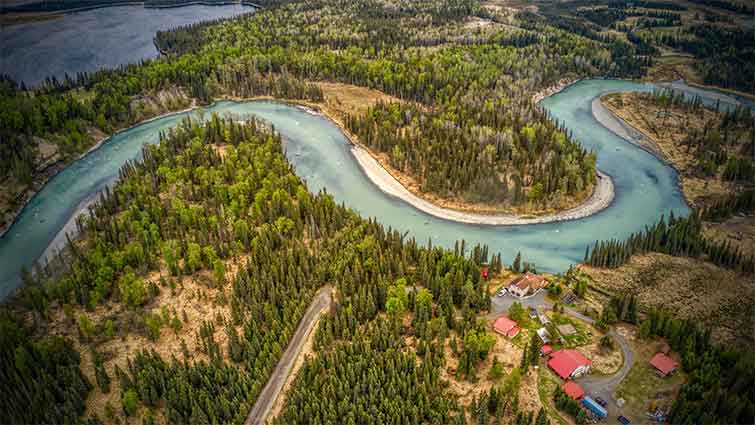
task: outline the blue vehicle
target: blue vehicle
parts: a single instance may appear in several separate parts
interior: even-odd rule
[[[582,404],[588,409],[601,419],[607,418],[608,414],[605,408],[604,408],[596,401],[589,396],[585,396],[582,400]]]
[[[618,421],[623,425],[628,425],[631,423],[630,420],[623,416],[618,416]]]

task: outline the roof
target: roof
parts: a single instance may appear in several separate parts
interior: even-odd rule
[[[577,331],[575,327],[570,323],[565,323],[567,324],[557,325],[558,330],[562,335],[567,336],[575,334]]]
[[[580,352],[572,349],[563,349],[553,353],[547,365],[552,369],[563,379],[568,379],[576,369],[582,366],[588,366],[592,363]]]
[[[551,346],[546,344],[541,347],[541,353],[545,355],[547,355],[551,353],[552,352],[552,348]]]
[[[576,383],[572,381],[567,381],[562,388],[565,393],[573,399],[578,400],[584,396],[584,392],[582,388]]]
[[[545,286],[545,279],[542,277],[528,272],[518,278],[511,281],[508,286],[515,286],[521,290],[526,290],[530,288],[535,289],[539,289]]]
[[[650,364],[664,375],[667,375],[673,372],[678,366],[678,365],[673,359],[666,355],[662,353],[658,353],[650,360]]]
[[[608,414],[605,408],[599,405],[595,400],[588,396],[585,396],[582,400],[582,404],[593,412],[601,418],[606,418]]]
[[[504,315],[502,315],[495,321],[493,326],[495,330],[501,333],[510,337],[516,336],[519,333],[520,329],[517,323]]]

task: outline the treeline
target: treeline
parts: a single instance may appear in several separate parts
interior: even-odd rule
[[[755,39],[753,29],[724,26],[708,23],[685,26],[682,31],[672,32],[650,33],[646,37],[654,39],[657,44],[663,44],[693,54],[696,59],[695,65],[702,75],[705,83],[747,92],[755,92],[755,83],[751,77],[755,71]]]
[[[667,223],[663,216],[658,223],[648,227],[642,232],[634,233],[626,240],[596,241],[592,249],[588,248],[585,253],[584,263],[594,267],[617,268],[625,264],[631,259],[632,255],[649,252],[657,252],[675,256],[681,256],[695,258],[705,258],[717,265],[746,273],[755,272],[755,257],[747,254],[732,246],[727,242],[722,243],[706,241],[702,233],[702,221],[698,212],[693,212],[690,216],[683,218],[676,218],[671,214]]]
[[[722,221],[732,216],[732,215],[741,213],[748,214],[755,211],[755,189],[747,189],[716,200],[712,202],[707,206],[701,209],[700,215],[703,220]]]
[[[0,78],[0,153],[0,177],[13,176],[24,182],[29,182],[34,175],[38,162],[37,144],[35,138],[39,137],[57,145],[64,159],[68,159],[85,150],[94,142],[88,133],[93,127],[108,134],[115,129],[132,124],[144,116],[131,100],[139,94],[149,95],[176,87],[185,87],[188,96],[209,103],[215,96],[228,95],[242,97],[251,97],[264,95],[290,99],[323,100],[322,92],[317,86],[306,83],[286,73],[271,74],[263,72],[264,64],[239,60],[230,61],[224,66],[216,67],[217,58],[192,56],[188,55],[174,61],[152,61],[139,65],[125,66],[118,70],[79,74],[60,81],[54,79],[33,92],[21,91],[14,82]],[[92,95],[81,95],[81,91]]]

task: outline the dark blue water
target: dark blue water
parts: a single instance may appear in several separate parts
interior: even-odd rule
[[[136,5],[104,8],[67,14],[60,18],[0,27],[0,74],[8,74],[18,82],[24,81],[28,86],[36,86],[50,76],[63,78],[65,74],[74,75],[78,72],[98,70],[102,68],[111,68],[145,59],[157,57],[159,53],[153,43],[155,32],[202,21],[230,17],[255,11],[254,7],[239,5],[208,6],[198,5],[161,9],[151,9]]]

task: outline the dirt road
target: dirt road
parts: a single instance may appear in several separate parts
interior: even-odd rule
[[[614,330],[610,330],[607,334],[617,341],[623,352],[624,362],[620,370],[614,374],[609,376],[588,375],[576,380],[588,394],[600,397],[607,401],[609,413],[618,415],[621,411],[616,404],[613,397],[616,389],[629,372],[635,361],[634,352],[624,337]],[[508,294],[502,297],[493,296],[491,310],[488,318],[492,320],[505,313],[514,302],[519,302],[525,307],[531,307],[540,311],[552,308],[552,303],[546,299],[546,291],[542,290],[529,298],[520,299]],[[563,313],[590,324],[594,324],[595,320],[570,308],[566,307]]]
[[[321,316],[321,313],[331,306],[332,300],[330,287],[326,286],[319,291],[305,313],[300,323],[266,385],[262,390],[257,399],[245,422],[245,425],[263,425],[272,407],[279,396],[297,357],[300,355],[302,347],[306,341],[309,333],[313,331]]]

